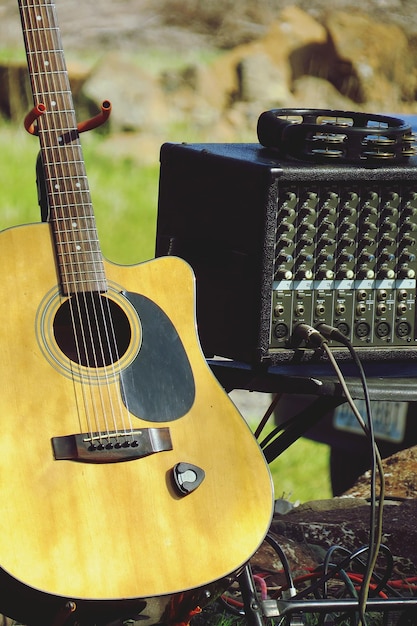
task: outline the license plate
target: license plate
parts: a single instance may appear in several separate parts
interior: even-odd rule
[[[403,441],[405,432],[408,403],[395,401],[391,402],[381,401],[373,401],[371,402],[375,438],[392,442],[399,443]],[[333,421],[335,429],[358,434],[364,434],[362,429],[347,402],[335,409]],[[364,400],[356,400],[355,403],[366,424],[367,423],[366,406]]]

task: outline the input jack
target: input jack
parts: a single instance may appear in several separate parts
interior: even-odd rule
[[[277,304],[274,308],[274,315],[277,317],[279,317],[283,315],[284,313],[284,306],[281,304]]]
[[[358,290],[357,295],[357,299],[358,301],[362,301],[366,300],[367,296],[367,292],[364,290]]]
[[[382,290],[378,290],[377,295],[378,302],[379,301],[384,301],[386,300],[388,295],[386,290],[384,289],[380,289]]]

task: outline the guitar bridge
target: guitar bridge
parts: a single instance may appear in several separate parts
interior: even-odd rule
[[[69,460],[90,463],[107,463],[127,461],[142,458],[152,454],[173,449],[169,428],[163,428],[149,428],[134,430],[127,432],[116,431],[73,434],[64,436],[54,437],[51,440],[55,460]]]

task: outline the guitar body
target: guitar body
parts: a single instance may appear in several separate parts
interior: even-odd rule
[[[74,357],[66,336],[65,315],[68,298],[60,295],[50,224],[36,224],[9,229],[0,234],[1,275],[0,288],[0,344],[1,414],[0,461],[2,512],[0,519],[0,612],[20,617],[26,591],[33,605],[26,610],[35,624],[49,605],[61,607],[61,599],[73,599],[79,607],[102,604],[104,609],[122,604],[142,611],[148,599],[203,587],[237,570],[254,553],[268,531],[272,510],[272,489],[268,468],[248,427],[209,369],[201,352],[195,326],[194,277],[187,263],[170,256],[128,268],[104,262],[109,289],[101,298],[109,301],[122,319],[123,334],[116,358],[103,357],[95,368]],[[157,440],[155,452],[144,445],[144,451],[132,455],[113,443],[127,430],[139,439],[145,435]],[[179,464],[198,469],[199,482],[187,493],[187,472],[176,483],[175,470]],[[71,437],[78,433],[91,442],[98,432],[103,434],[90,449]],[[42,599],[37,610],[35,596]],[[159,432],[164,440],[159,449]]]

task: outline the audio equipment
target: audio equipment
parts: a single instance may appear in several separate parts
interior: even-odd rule
[[[203,350],[207,356],[216,355],[252,363],[305,362],[317,357],[312,351],[293,344],[293,329],[299,322],[314,326],[324,323],[338,328],[360,352],[364,360],[413,360],[417,358],[416,290],[417,260],[417,165],[411,128],[396,118],[339,112],[288,109],[269,112],[258,119],[258,138],[264,144],[164,144],[161,149],[156,255],[174,254],[191,263],[197,278],[197,319]],[[339,358],[348,358],[342,350]]]

